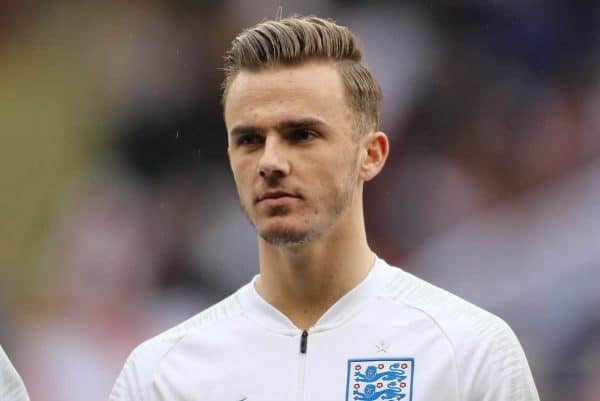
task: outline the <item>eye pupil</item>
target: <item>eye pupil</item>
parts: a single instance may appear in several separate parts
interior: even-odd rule
[[[300,140],[307,140],[311,138],[312,134],[310,131],[305,130],[301,130],[296,133],[296,138]]]
[[[256,144],[258,140],[257,135],[245,135],[241,137],[240,142],[241,144],[245,145],[249,145]]]

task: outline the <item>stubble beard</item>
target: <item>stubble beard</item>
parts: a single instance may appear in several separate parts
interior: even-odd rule
[[[240,203],[243,213],[262,239],[269,244],[275,246],[283,246],[290,247],[303,245],[312,241],[323,235],[348,208],[352,201],[355,190],[356,164],[359,152],[355,151],[350,170],[341,187],[337,188],[333,197],[333,202],[328,206],[324,212],[330,216],[325,223],[321,227],[309,226],[311,216],[307,216],[303,221],[307,227],[303,229],[299,228],[279,227],[266,230],[260,230],[257,226],[256,222],[252,219],[249,208],[242,201]],[[285,216],[292,212],[288,206],[277,206],[269,209],[268,213],[268,217]],[[315,209],[312,214],[318,216],[319,210]]]
[[[315,230],[309,229],[302,230],[285,227],[280,227],[264,230],[260,230],[255,222],[252,218],[248,209],[242,202],[241,205],[242,210],[247,219],[262,239],[269,244],[275,246],[295,246],[302,245],[311,241],[316,235]],[[291,212],[288,206],[278,206],[269,209],[268,214],[269,218],[280,216],[285,216]]]
[[[307,216],[302,222],[305,227],[277,227],[265,230],[259,230],[256,224],[251,221],[259,236],[267,243],[274,246],[283,246],[290,247],[304,245],[320,237],[342,214],[348,207],[351,201],[353,193],[353,188],[346,184],[341,191],[337,190],[333,201],[324,212],[320,212],[316,209],[310,212],[313,216],[323,213],[329,216],[324,224],[319,224],[319,227],[310,224],[311,216]],[[289,207],[285,206],[271,208],[268,213],[269,217],[285,216],[292,212]]]

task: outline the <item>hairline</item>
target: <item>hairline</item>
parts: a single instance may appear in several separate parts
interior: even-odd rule
[[[223,117],[225,117],[226,109],[226,102],[231,86],[240,73],[244,71],[254,73],[268,72],[269,70],[288,69],[299,68],[311,64],[327,64],[332,66],[338,74],[341,81],[345,104],[353,116],[353,130],[352,134],[353,138],[357,139],[361,138],[370,132],[377,130],[377,127],[368,127],[361,121],[364,113],[357,110],[352,103],[352,99],[341,69],[341,64],[348,61],[324,57],[309,57],[304,59],[289,63],[278,62],[259,65],[255,67],[241,67],[232,72],[223,83],[223,90],[221,98],[221,104],[223,112]]]

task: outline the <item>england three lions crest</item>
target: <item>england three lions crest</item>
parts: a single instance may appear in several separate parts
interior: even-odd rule
[[[389,358],[387,359],[353,359],[348,361],[346,401],[374,401],[378,400],[397,401],[412,401],[412,390],[414,366],[414,358]]]

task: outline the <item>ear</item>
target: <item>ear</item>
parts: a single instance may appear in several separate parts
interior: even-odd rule
[[[363,153],[364,157],[361,162],[359,176],[364,181],[369,181],[379,174],[383,167],[387,159],[389,152],[389,142],[385,133],[378,131],[367,134],[362,140]]]

